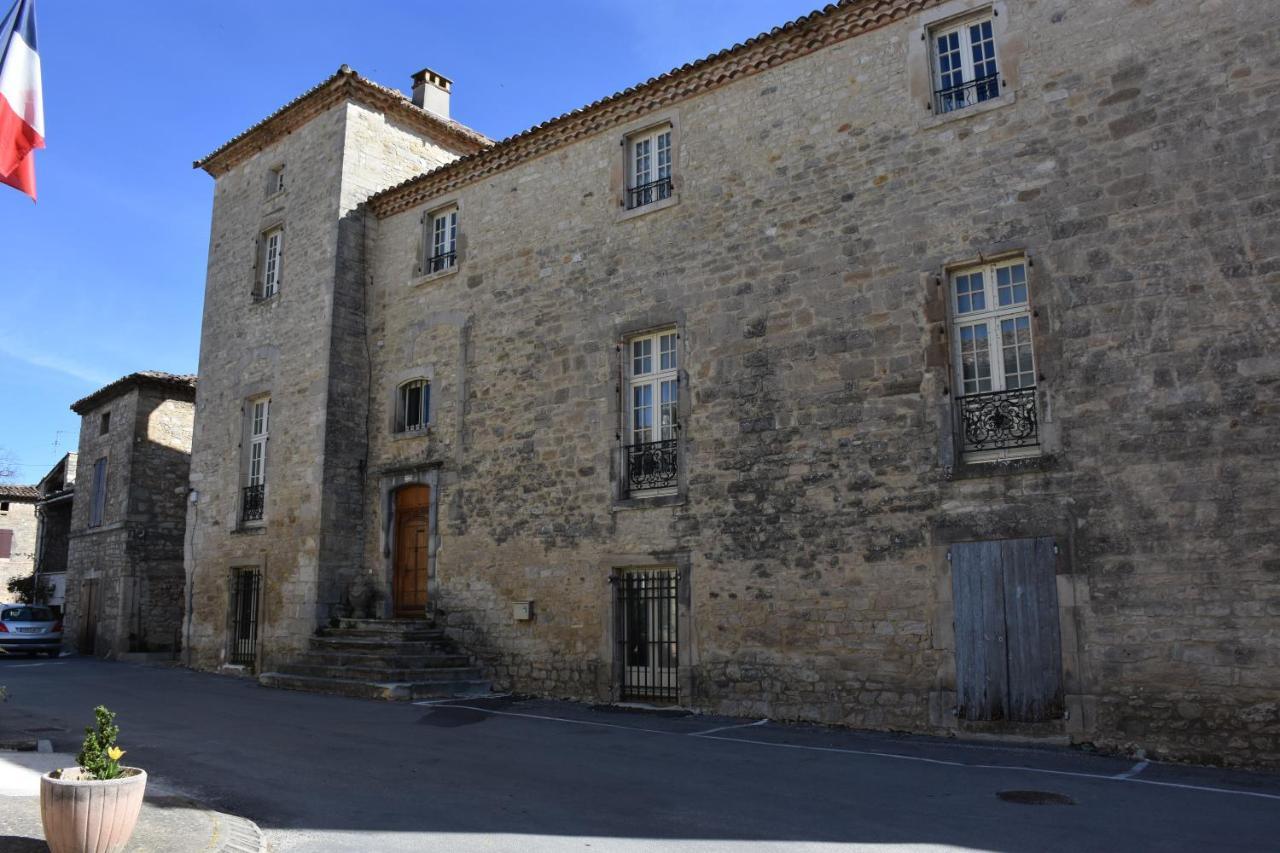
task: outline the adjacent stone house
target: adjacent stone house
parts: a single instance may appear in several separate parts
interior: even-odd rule
[[[346,612],[358,574],[381,592],[381,615],[428,617],[471,653],[500,689],[584,699],[674,702],[709,711],[890,729],[1060,737],[1186,759],[1280,762],[1280,590],[1273,505],[1280,486],[1280,213],[1277,160],[1280,19],[1245,0],[1200,6],[1090,0],[1064,5],[972,0],[857,0],[836,5],[495,144],[447,118],[451,81],[424,70],[410,101],[345,69],[197,163],[216,179],[192,463],[190,663],[289,672],[317,629]]]
[[[35,486],[25,485],[0,484],[0,603],[16,600],[8,591],[8,583],[11,579],[30,576],[34,570],[37,536],[37,528],[35,507],[39,492]]]
[[[65,601],[66,573],[77,468],[77,453],[71,452],[64,455],[37,484],[38,498],[35,509],[37,520],[37,545],[35,568],[43,594],[43,601],[61,615]]]
[[[82,653],[111,657],[140,653],[176,653],[181,644],[185,580],[183,561],[187,491],[195,400],[195,377],[148,371],[129,374],[71,405],[81,419],[78,456],[84,468],[77,496],[72,505],[65,578],[64,635],[66,646]]]

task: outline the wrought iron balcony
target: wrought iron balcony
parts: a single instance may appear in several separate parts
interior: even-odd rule
[[[935,104],[935,113],[940,114],[947,113],[999,97],[999,73],[992,73],[954,86],[936,90],[934,94]]]
[[[956,399],[958,428],[962,451],[967,453],[1013,448],[1034,447],[1039,445],[1037,404],[1035,385],[1022,388],[964,396]]]
[[[434,255],[427,259],[424,269],[425,274],[433,273],[452,268],[455,264],[456,260],[456,251],[452,251]]]
[[[245,486],[242,491],[242,521],[246,522],[262,520],[264,512],[265,494],[265,484]]]
[[[624,470],[623,497],[630,497],[640,493],[675,487],[678,480],[678,459],[677,440],[673,439],[623,446],[623,466]]]
[[[627,198],[626,205],[627,209],[633,209],[668,198],[672,195],[672,182],[670,177],[666,177],[627,189]]]

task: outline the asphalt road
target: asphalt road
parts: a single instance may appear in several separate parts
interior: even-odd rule
[[[1110,850],[1280,850],[1280,776],[1141,763],[1059,749],[1002,746],[701,716],[676,717],[540,700],[484,700],[427,705],[391,704],[269,690],[243,680],[173,669],[66,658],[56,661],[0,660],[0,684],[8,685],[10,701],[0,707],[0,728],[41,729],[59,751],[75,752],[93,706],[101,702],[117,712],[130,762],[214,807],[258,821],[274,850],[603,851],[822,851],[857,849]],[[1027,792],[1025,799],[1066,801],[1034,804],[1002,800],[1001,792]]]

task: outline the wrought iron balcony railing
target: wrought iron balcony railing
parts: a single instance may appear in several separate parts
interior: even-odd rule
[[[242,521],[246,522],[262,520],[264,512],[265,494],[265,484],[258,484],[244,487],[242,493]]]
[[[623,446],[623,497],[629,497],[639,493],[674,487],[678,481],[678,459],[677,440],[673,439]]]
[[[998,97],[1000,83],[998,73],[992,73],[957,85],[937,90],[934,94],[936,114],[941,114],[950,112]]]
[[[453,251],[434,255],[427,259],[424,269],[424,273],[429,274],[452,268],[456,262],[456,251]]]
[[[984,451],[1039,446],[1038,420],[1035,385],[1022,388],[964,396],[956,399],[958,428],[962,451],[971,453]]]
[[[670,177],[665,177],[627,189],[627,198],[626,205],[627,209],[633,209],[665,199],[672,195],[672,182]]]

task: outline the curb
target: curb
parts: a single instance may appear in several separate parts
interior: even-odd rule
[[[268,853],[263,835],[257,824],[246,818],[219,812],[219,836],[226,836],[216,851],[223,853]]]

